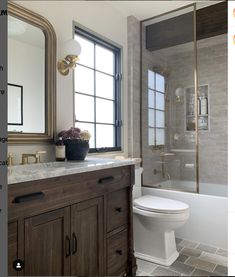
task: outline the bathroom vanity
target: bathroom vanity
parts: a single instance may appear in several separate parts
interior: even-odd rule
[[[134,183],[134,160],[127,160],[88,159],[83,162],[77,162],[49,163],[36,165],[14,166],[9,169],[9,236],[9,276],[104,276],[133,275],[135,271],[135,260],[133,255],[132,212],[132,187]],[[17,272],[13,267],[13,262],[18,259],[24,261],[24,270]]]

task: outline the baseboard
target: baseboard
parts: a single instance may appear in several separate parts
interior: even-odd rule
[[[135,257],[140,259],[144,260],[158,264],[166,266],[170,266],[178,257],[179,255],[180,254],[176,251],[171,257],[167,259],[163,259],[148,255],[137,252],[135,252]]]

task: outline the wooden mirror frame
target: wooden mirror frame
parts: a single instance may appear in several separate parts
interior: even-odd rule
[[[8,15],[12,16],[30,24],[42,30],[45,36],[45,133],[14,133],[8,132],[8,143],[12,144],[16,144],[23,143],[21,144],[48,143],[52,143],[55,137],[56,117],[56,35],[54,29],[48,20],[42,16],[12,2],[8,2]]]

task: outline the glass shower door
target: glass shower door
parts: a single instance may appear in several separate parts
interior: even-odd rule
[[[195,5],[191,5],[174,11],[142,22],[142,119],[143,123],[142,130],[143,165],[144,169],[143,178],[143,185],[190,192],[198,192],[198,136],[197,132],[198,126],[197,119],[198,115],[197,78],[197,72],[195,10]]]

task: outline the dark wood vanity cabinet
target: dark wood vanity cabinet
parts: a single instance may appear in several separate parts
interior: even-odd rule
[[[8,274],[9,276],[13,276],[16,275],[16,272],[13,267],[13,262],[17,259],[18,255],[18,226],[17,221],[13,221],[15,222],[9,222],[8,225]]]
[[[132,214],[132,186],[134,182],[134,166],[125,166],[109,169],[99,170],[87,173],[82,173],[18,184],[9,185],[9,230],[8,234],[9,240],[9,276],[104,276],[133,275],[135,271],[135,260],[133,255]],[[13,267],[13,262],[17,259],[21,259],[24,263],[24,270],[17,272]],[[34,197],[38,193],[42,193],[40,198]]]
[[[66,238],[70,236],[70,212],[68,207],[49,212],[25,219],[24,222],[24,251],[25,275],[28,276],[52,275],[59,276],[70,274],[69,267],[69,262],[66,256]]]
[[[96,198],[83,202],[80,204],[76,204],[71,207],[71,274],[73,276],[103,276],[103,247],[104,243],[103,220],[103,203],[102,198]]]

